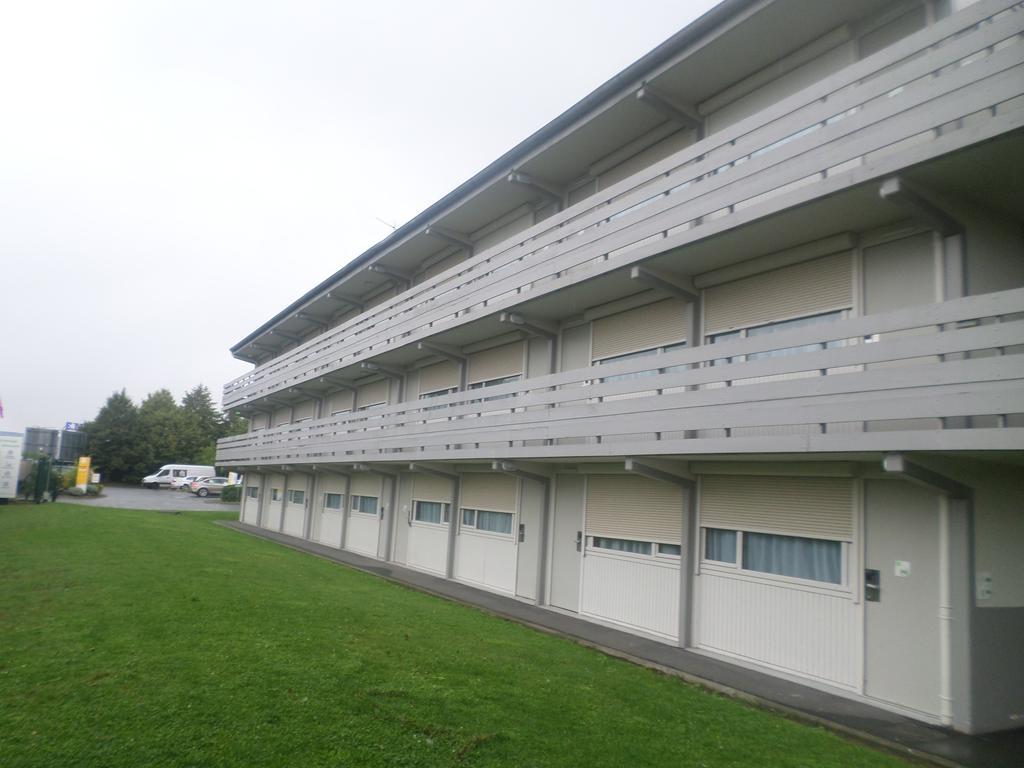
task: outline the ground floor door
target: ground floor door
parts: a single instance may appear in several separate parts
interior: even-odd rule
[[[254,474],[247,482],[244,489],[241,504],[241,522],[254,526],[258,525],[259,518],[260,492],[261,480],[260,476]]]
[[[261,502],[262,506],[261,527],[273,531],[280,531],[282,522],[285,482],[285,476],[277,474],[265,475],[266,481]]]
[[[560,474],[555,479],[555,501],[551,535],[550,589],[548,603],[553,606],[575,612],[579,612],[580,576],[583,541],[583,511],[584,477],[579,475]]]
[[[877,573],[878,588],[877,601],[865,602],[865,695],[934,717],[940,713],[940,682],[942,674],[940,659],[939,586],[940,579],[939,496],[933,491],[899,480],[878,480],[865,483],[865,568]]]
[[[406,563],[411,567],[444,576],[446,569],[448,546],[448,524],[417,521],[413,521],[409,524]]]
[[[345,477],[333,475],[321,475],[316,486],[316,497],[311,501],[313,514],[311,536],[313,540],[325,545],[335,547],[341,547],[343,519],[345,508]]]

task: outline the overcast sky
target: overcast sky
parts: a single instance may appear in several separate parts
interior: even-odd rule
[[[111,392],[124,388],[136,402],[162,386],[179,398],[190,387],[204,382],[219,402],[222,384],[252,368],[230,356],[229,347],[390,231],[379,219],[400,225],[716,3],[712,0],[529,0],[506,3],[457,0],[409,3],[222,0],[0,2],[0,396],[5,412],[0,431],[92,419]]]

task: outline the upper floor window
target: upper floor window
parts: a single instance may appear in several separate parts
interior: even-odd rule
[[[606,365],[628,360],[654,356],[686,348],[686,341],[604,358],[595,361],[595,365]],[[600,382],[611,382],[655,375],[661,370],[672,372],[685,369],[687,366],[673,366],[661,369],[652,364],[651,368],[640,371],[609,376],[600,378]]]
[[[507,376],[471,383],[468,388],[472,390],[488,388],[514,382],[520,381],[523,377],[519,374]],[[489,401],[513,397],[514,395],[510,393],[508,394],[491,396],[482,398],[485,401]]]
[[[799,328],[831,322],[844,318],[848,314],[845,309],[759,325],[747,328],[709,335],[708,344],[719,344],[733,340],[763,336]],[[821,344],[810,344],[751,353],[744,355],[715,359],[712,364],[719,365],[731,362],[751,361],[815,351],[825,348],[835,348],[843,345],[843,340],[834,340]]]

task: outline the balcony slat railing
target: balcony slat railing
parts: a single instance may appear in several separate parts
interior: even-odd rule
[[[1024,122],[1019,96],[1024,95],[1024,13],[1017,4],[993,0],[980,2],[660,162],[426,282],[297,347],[225,386],[223,403],[228,409],[341,369],[388,349],[410,344],[540,296],[781,209],[862,182],[1018,127]]]
[[[848,444],[893,450],[920,447],[924,435],[931,435],[936,445],[959,441],[960,448],[972,445],[996,425],[994,446],[1024,448],[1024,353],[1024,313],[1024,288],[870,316],[834,321],[794,330],[547,375],[486,389],[465,391],[226,438],[219,443],[218,463],[241,465],[487,458],[570,455],[638,454],[797,450],[794,445]],[[871,432],[895,420],[902,427],[885,432]],[[779,429],[775,435],[750,433],[759,429]],[[767,353],[768,357],[747,362],[745,356]],[[1019,427],[1006,420],[1019,414]],[[927,420],[906,427],[905,420]]]

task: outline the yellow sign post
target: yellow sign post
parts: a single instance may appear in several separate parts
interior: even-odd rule
[[[90,475],[90,471],[91,457],[87,456],[81,456],[78,461],[76,476],[76,487],[86,490]]]

